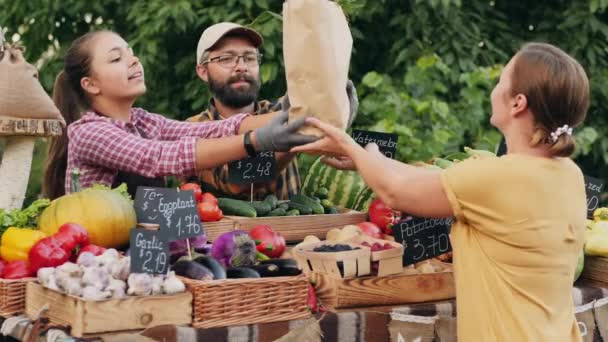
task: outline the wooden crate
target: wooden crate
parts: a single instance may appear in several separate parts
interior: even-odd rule
[[[293,256],[304,273],[309,275],[313,272],[324,273],[332,277],[343,278],[353,277],[369,275],[371,272],[371,252],[370,248],[344,242],[340,242],[340,244],[346,244],[352,247],[360,247],[356,250],[337,252],[313,252],[314,247],[328,244],[332,245],[338,243],[334,242],[320,241],[322,242],[299,244],[292,249]],[[338,263],[342,263],[342,272],[340,271]]]
[[[36,278],[25,278],[21,279],[0,279],[0,317],[7,317],[24,312],[25,308],[26,284],[36,280]]]
[[[308,235],[314,235],[323,240],[330,229],[337,228],[341,228],[346,225],[355,224],[366,221],[366,213],[355,211],[348,209],[343,209],[341,213],[337,214],[310,215],[292,216],[268,217],[258,217],[254,218],[235,216],[229,216],[227,217],[235,222],[235,229],[241,229],[247,231],[253,227],[262,224],[271,226],[273,230],[279,232],[288,242],[300,242]]]
[[[75,337],[82,337],[89,334],[96,334],[107,332],[134,330],[139,330],[155,326],[168,324],[175,325],[189,325],[192,320],[192,294],[188,292],[172,295],[137,297],[126,297],[122,299],[112,299],[97,301],[86,301],[81,298],[60,293],[43,287],[39,284],[34,282],[28,282],[26,292],[26,314],[31,319],[36,319],[40,311],[45,305],[50,306],[47,315],[51,323],[62,326],[70,327],[70,334]]]
[[[222,234],[236,229],[235,226],[235,221],[226,217],[221,220],[216,222],[203,222],[203,226],[206,233],[209,241],[214,241],[218,236]]]
[[[371,245],[375,243],[379,243],[383,245],[387,243],[394,247],[390,250],[374,251],[371,252],[371,262],[378,262],[377,276],[383,276],[400,273],[403,268],[403,260],[404,248],[402,244],[393,241],[389,241],[380,239],[376,239],[364,234],[361,234],[346,241],[360,246],[364,241]]]
[[[316,293],[323,305],[334,309],[371,306],[393,305],[443,300],[455,297],[455,284],[452,270],[445,272],[409,275],[405,274],[397,274],[381,277],[374,276],[344,279],[335,278],[322,273],[313,272],[310,276],[315,288]]]
[[[304,318],[310,315],[307,305],[308,285],[308,279],[304,274],[297,276],[279,277],[231,279],[204,281],[181,278],[193,296],[193,316],[192,325],[197,328],[206,328],[276,322]]]
[[[589,282],[602,287],[608,287],[608,258],[603,257],[589,256],[585,256],[584,267],[580,278],[583,278]]]

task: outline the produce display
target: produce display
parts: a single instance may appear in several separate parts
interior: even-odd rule
[[[144,296],[180,293],[185,291],[185,284],[176,277],[174,271],[166,275],[154,275],[139,273],[130,273],[130,257],[123,257],[114,249],[109,249],[97,256],[89,252],[84,252],[79,255],[75,263],[66,262],[56,267],[45,267],[38,270],[37,277],[40,284],[45,287],[59,292],[74,296],[81,297],[86,300],[100,300],[122,298],[126,296]]]
[[[172,264],[171,268],[177,275],[196,280],[215,280],[241,278],[251,278],[289,276],[299,275],[301,272],[295,260],[281,257],[285,256],[286,247],[284,238],[277,232],[273,231],[269,225],[262,225],[252,228],[249,233],[241,230],[236,230],[222,234],[214,241],[210,249],[202,249],[191,255],[186,254]]]
[[[285,216],[335,214],[340,212],[339,208],[333,202],[326,198],[328,191],[326,188],[320,188],[317,196],[307,196],[302,194],[298,194],[291,196],[289,201],[283,202],[279,202],[275,195],[269,195],[262,201],[247,201],[228,198],[218,198],[218,203],[219,207],[225,215],[249,217],[262,217]]]

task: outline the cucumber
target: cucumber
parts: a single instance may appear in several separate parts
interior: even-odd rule
[[[309,215],[313,212],[311,207],[298,203],[290,201],[289,203],[288,201],[289,209],[290,210],[298,210],[300,214],[305,215]]]
[[[311,208],[313,213],[316,214],[322,214],[324,213],[324,209],[322,205],[311,198],[302,194],[297,194],[293,196],[289,199],[293,202],[305,205]]]
[[[318,188],[315,194],[315,196],[322,200],[327,199],[329,194],[329,190],[328,189],[324,187],[319,187],[321,188]]]
[[[197,257],[192,260],[202,265],[209,269],[213,274],[215,279],[226,279],[226,272],[224,268],[217,260],[210,256],[205,255],[201,255]]]
[[[254,201],[249,203],[256,211],[257,217],[266,216],[273,209],[270,203],[265,201]]]
[[[326,212],[331,206],[332,208],[333,204],[332,202],[327,199],[323,199],[321,202],[321,204],[324,208]]]
[[[330,207],[327,211],[326,214],[338,214],[340,213],[338,207],[332,206],[334,207]]]
[[[269,194],[269,195],[265,197],[264,202],[265,202],[271,205],[271,210],[277,209],[276,208],[278,204],[278,197],[273,194]]]
[[[293,209],[288,211],[287,212],[285,216],[298,216],[300,215],[300,211],[297,209]]]
[[[250,268],[246,267],[231,267],[226,270],[227,274],[227,278],[231,279],[234,278],[260,278],[260,274],[256,271]]]
[[[268,216],[285,216],[286,214],[286,210],[282,208],[279,208],[275,209],[268,214]]]
[[[249,217],[257,217],[257,213],[255,209],[247,202],[233,199],[225,198],[218,198],[218,204],[221,210],[223,211],[224,215],[229,215]]]
[[[316,202],[319,203],[321,202],[321,199],[315,196],[311,196],[310,198]]]
[[[277,208],[281,208],[285,210],[285,211],[289,210],[289,206],[287,202],[283,202],[283,203],[278,204]]]

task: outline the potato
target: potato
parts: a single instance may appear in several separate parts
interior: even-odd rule
[[[329,230],[326,236],[326,240],[329,241],[338,241],[338,239],[341,233],[341,230],[337,228],[336,228]]]

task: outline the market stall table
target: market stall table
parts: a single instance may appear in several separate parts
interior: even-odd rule
[[[314,337],[308,341],[416,341],[425,342],[440,338],[442,342],[449,341],[456,341],[456,310],[455,299],[437,302],[387,307],[358,308],[317,314],[313,318],[281,322],[207,329],[196,329],[189,327],[161,326],[148,329],[140,333],[103,335],[99,338],[105,341],[219,341],[307,341],[303,334]],[[583,280],[576,283],[573,289],[573,295],[577,317],[584,341],[608,341],[608,288],[593,286]],[[24,341],[32,326],[31,322],[24,320],[10,329],[10,335]],[[58,329],[48,330],[57,337],[54,341],[66,342],[74,340]],[[40,336],[37,341],[47,341],[46,336]],[[3,332],[8,326],[10,321],[3,324]],[[323,338],[318,338],[318,330],[323,334]],[[13,323],[18,320],[12,319]]]

